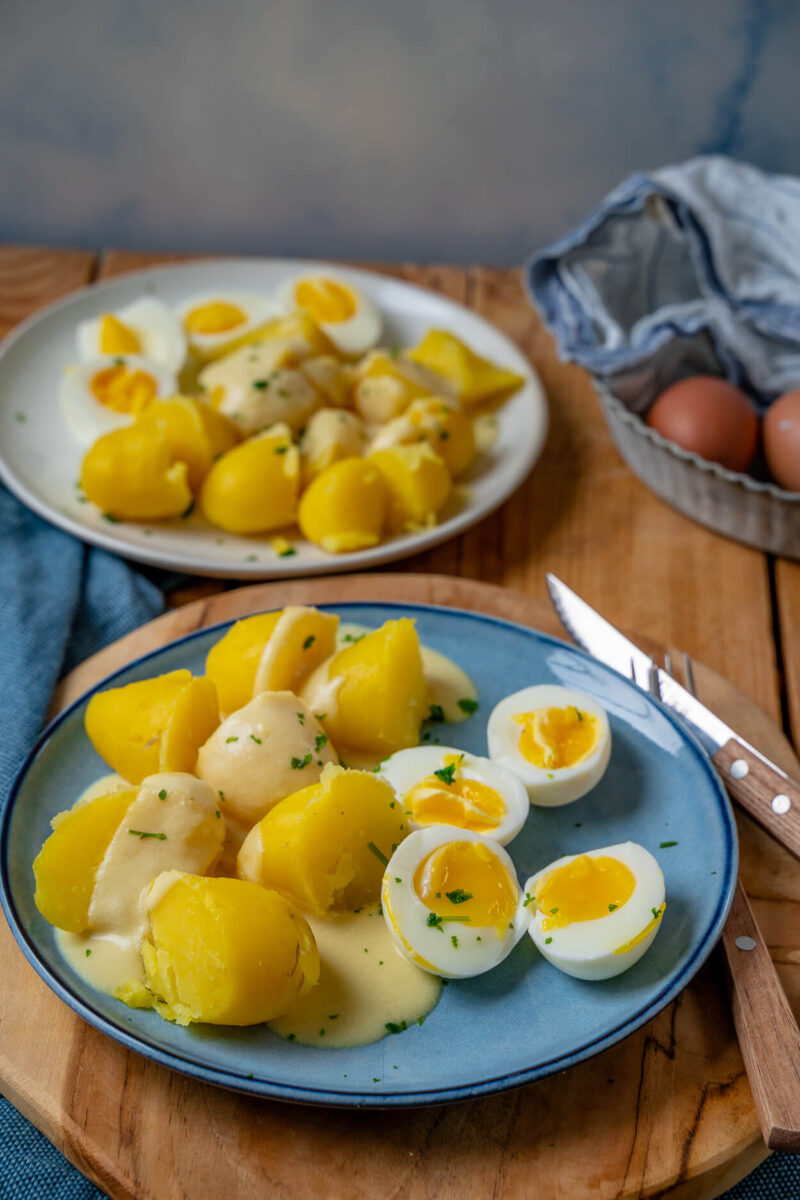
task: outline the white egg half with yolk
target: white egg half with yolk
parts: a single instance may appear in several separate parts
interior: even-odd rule
[[[177,385],[174,373],[137,355],[128,355],[97,359],[64,369],[59,386],[58,401],[63,418],[70,432],[80,444],[89,445],[102,435],[132,423],[154,399],[168,397],[176,393]]]
[[[659,929],[666,906],[663,874],[656,859],[643,847],[631,841],[557,859],[530,878],[525,885],[525,902],[531,915],[529,933],[536,946],[547,960],[564,972],[580,979],[599,980],[613,977],[633,966],[649,948]]]
[[[177,307],[177,314],[193,355],[204,361],[220,357],[241,338],[251,333],[280,314],[278,307],[272,299],[259,294],[235,291],[198,294],[187,298]]]
[[[513,771],[521,778],[534,805],[555,806],[569,803],[586,794],[600,781],[608,764],[611,750],[611,735],[607,716],[601,705],[592,697],[573,689],[547,684],[525,688],[501,700],[491,713],[487,727],[487,736],[490,758]]]
[[[413,829],[445,824],[478,833],[505,845],[517,835],[529,814],[530,806],[524,785],[517,775],[489,759],[476,756],[452,748],[430,745],[398,751],[380,764],[380,774],[393,788]]]
[[[186,342],[180,323],[173,312],[161,301],[154,297],[144,297],[125,307],[79,323],[76,333],[78,352],[82,361],[88,361],[102,357],[136,355],[172,372],[179,373],[186,356]]]
[[[511,858],[497,842],[456,826],[439,825],[417,830],[404,839],[390,859],[383,876],[381,899],[384,917],[399,951],[420,967],[439,976],[469,977],[486,972],[504,960],[529,926],[529,916]]]
[[[317,325],[343,355],[361,355],[377,343],[382,330],[382,318],[372,301],[350,283],[342,278],[329,275],[307,275],[289,280],[278,291],[278,299],[287,311],[301,309],[308,313]]]

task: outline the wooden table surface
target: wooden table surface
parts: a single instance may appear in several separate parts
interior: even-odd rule
[[[558,362],[549,336],[522,295],[519,271],[495,268],[405,265],[379,268],[393,275],[439,291],[471,307],[515,339],[537,368],[550,399],[551,429],[543,457],[529,479],[498,512],[461,537],[399,564],[404,571],[442,573],[512,587],[540,599],[546,598],[544,571],[553,570],[616,624],[642,633],[662,644],[681,647],[726,678],[759,705],[797,744],[800,739],[800,655],[794,652],[800,630],[800,565],[774,558],[719,537],[678,514],[648,491],[627,469],[612,444],[588,380],[581,370]],[[39,307],[84,284],[134,269],[190,256],[32,247],[0,247],[0,335]],[[789,993],[800,993],[800,964],[796,952],[770,946]],[[211,594],[226,586],[220,581],[197,581],[173,595],[174,604]],[[767,894],[752,896],[756,913],[766,912],[775,897]],[[791,899],[800,901],[800,887]]]

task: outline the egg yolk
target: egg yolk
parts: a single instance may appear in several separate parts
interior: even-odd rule
[[[133,330],[132,330],[112,314],[108,313],[101,317],[99,335],[99,348],[102,355],[135,354],[140,353],[141,347],[139,339]]]
[[[357,303],[352,291],[334,280],[322,278],[314,278],[300,281],[295,288],[294,295],[296,304],[309,313],[317,323],[339,323],[349,319],[357,312]]]
[[[148,406],[157,394],[157,382],[151,375],[141,369],[130,369],[122,363],[101,370],[92,377],[89,385],[91,393],[97,401],[114,412],[127,414],[138,415]]]
[[[441,769],[418,783],[405,797],[405,805],[418,825],[449,824],[480,833],[490,832],[496,828],[505,815],[505,804],[499,793],[479,780],[459,777],[458,770],[462,756],[447,755]]]
[[[635,887],[635,877],[629,868],[619,860],[608,856],[590,856],[583,853],[551,873],[538,888],[535,899],[537,910],[543,914],[542,930],[564,927],[573,923],[599,919],[618,909],[630,899]]]
[[[454,841],[438,847],[422,860],[415,871],[414,888],[417,895],[431,912],[427,924],[437,925],[466,923],[474,927],[494,927],[499,937],[507,930],[514,918],[517,902],[516,887],[505,866],[486,844],[480,842]]]
[[[228,332],[245,323],[248,315],[237,305],[220,300],[215,300],[194,308],[187,313],[184,319],[184,325],[190,333],[205,335],[211,335]]]
[[[519,741],[519,749],[524,758],[535,766],[548,770],[554,770],[575,765],[587,757],[597,744],[598,722],[594,715],[571,705],[565,708],[554,708],[540,709],[533,712],[516,714],[514,720],[523,726]]]

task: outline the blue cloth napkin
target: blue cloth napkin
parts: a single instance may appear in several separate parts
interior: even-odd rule
[[[574,230],[530,258],[525,268],[529,294],[556,338],[560,354],[606,380],[617,395],[636,412],[643,412],[668,383],[689,374],[723,374],[766,406],[775,396],[800,385],[800,179],[763,173],[751,166],[718,156],[705,156],[648,173],[636,173],[617,187]]]

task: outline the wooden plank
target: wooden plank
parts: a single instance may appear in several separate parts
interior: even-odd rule
[[[789,729],[795,745],[800,745],[800,654],[797,649],[800,645],[800,564],[779,558],[775,565],[775,581],[777,617],[782,649],[784,684],[788,709]]]
[[[84,1024],[59,1002],[22,960],[5,929],[0,934],[0,998],[5,1016],[0,1075],[10,1098],[90,1176],[114,1196],[156,1200],[227,1195],[233,1200],[267,1192],[290,1199],[323,1194],[369,1199],[405,1196],[418,1200],[457,1195],[469,1200],[497,1193],[511,1199],[530,1195],[533,1182],[540,1200],[616,1200],[664,1193],[686,1199],[712,1196],[752,1168],[764,1154],[721,980],[713,968],[704,969],[677,1001],[643,1029],[605,1053],[569,1071],[517,1091],[469,1103],[402,1113],[326,1111],[250,1099],[181,1077],[133,1055]],[[234,590],[167,614],[81,666],[62,689],[61,703],[122,662],[198,627],[284,603],[366,598],[423,601],[475,608],[558,632],[550,605],[515,592],[458,579],[398,574],[299,580]],[[757,912],[769,944],[789,963],[799,956],[800,873],[790,856],[773,844],[742,857],[749,889],[766,897]],[[698,663],[695,671],[700,694],[786,767],[798,768],[785,739],[748,700]],[[800,999],[800,971],[783,975],[794,1006]],[[742,846],[749,846],[751,831],[745,823]]]
[[[58,299],[69,292],[88,283],[92,278],[96,257],[94,253],[89,251],[30,246],[0,246],[0,336],[4,336],[17,324],[39,308]]]

